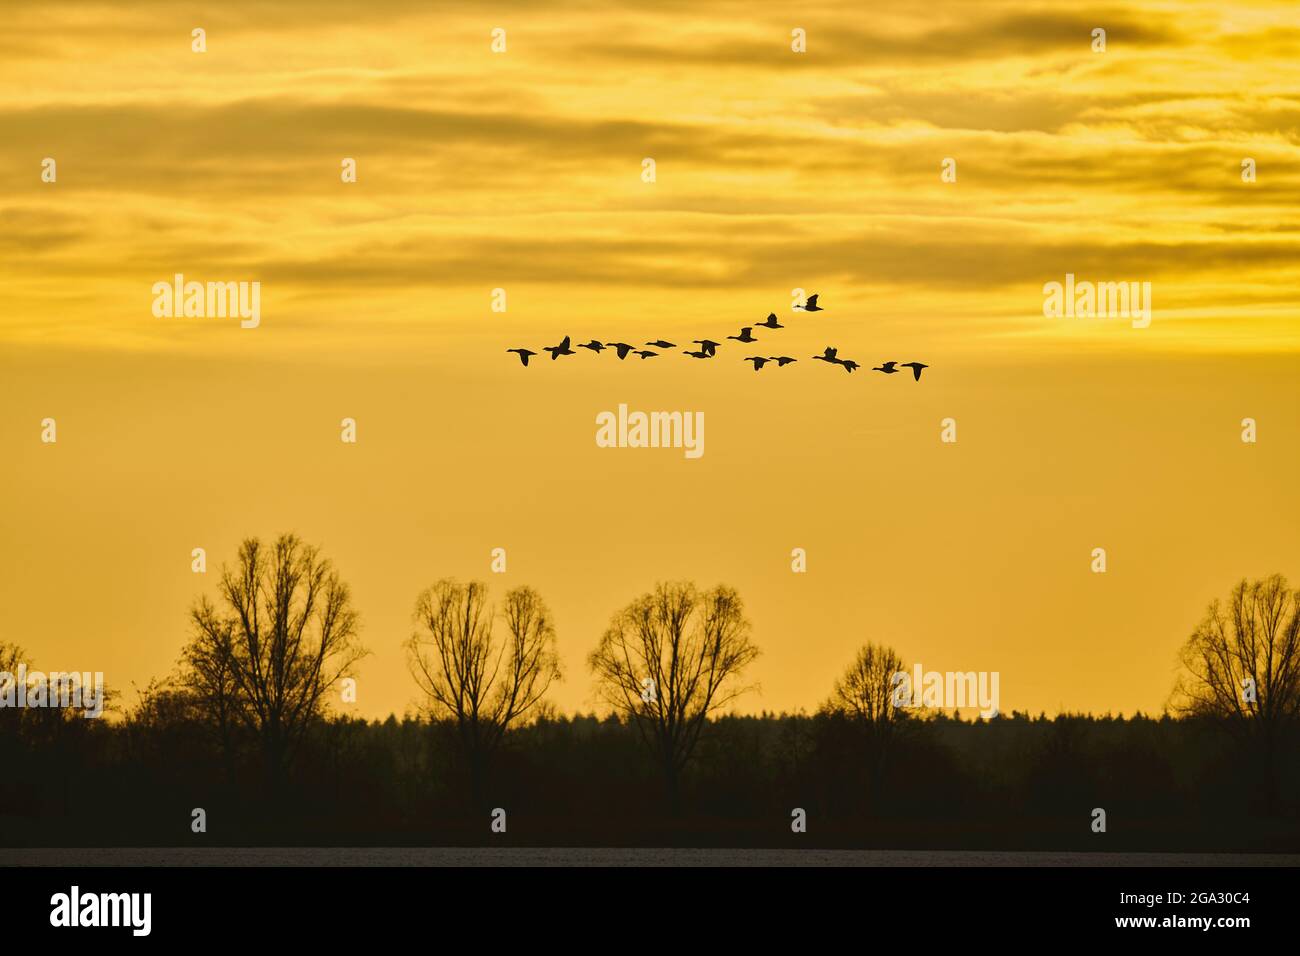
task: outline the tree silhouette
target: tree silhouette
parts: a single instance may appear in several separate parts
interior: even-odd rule
[[[23,648],[17,645],[0,641],[0,673],[16,674],[18,666],[26,660],[27,656]]]
[[[551,683],[560,677],[554,625],[544,601],[533,588],[520,587],[507,591],[500,616],[505,626],[505,638],[496,637],[496,613],[487,603],[488,587],[478,581],[463,585],[451,579],[442,579],[419,595],[414,614],[417,628],[406,644],[410,670],[425,698],[427,710],[432,718],[454,720],[458,741],[469,768],[471,796],[476,805],[482,800],[489,760],[509,730],[539,705]]]
[[[55,739],[70,727],[76,728],[83,720],[90,700],[86,695],[92,692],[98,696],[104,712],[115,707],[116,693],[105,686],[94,690],[79,673],[57,672],[35,672],[27,652],[19,645],[0,642],[0,692],[4,696],[17,695],[19,688],[19,667],[25,664],[28,670],[25,678],[28,707],[0,707],[0,731],[12,735],[23,734],[31,741]],[[39,686],[46,704],[33,707],[30,702]]]
[[[709,716],[750,688],[737,686],[738,675],[760,653],[749,637],[749,627],[738,592],[723,585],[701,594],[691,583],[660,584],[616,614],[588,661],[597,678],[598,694],[620,715],[633,722],[658,763],[664,779],[669,807],[675,811],[679,808],[681,778]]]
[[[235,673],[235,621],[217,616],[204,598],[191,612],[195,635],[182,653],[180,682],[192,695],[205,725],[213,734],[220,749],[227,781],[233,784],[235,772],[235,736],[241,719],[239,691]]]
[[[136,687],[136,704],[129,708],[122,723],[126,745],[134,760],[145,765],[164,762],[176,764],[187,760],[206,763],[210,752],[202,746],[202,737],[208,730],[201,702],[197,694],[171,678],[154,678],[143,688]]]
[[[203,595],[191,610],[195,634],[182,656],[194,690],[210,720],[238,719],[259,741],[271,793],[278,795],[286,769],[311,723],[324,712],[324,698],[367,652],[357,642],[358,617],[352,607],[349,589],[319,550],[286,533],[268,549],[255,537],[243,541],[235,569],[223,567],[217,605]]]
[[[28,660],[26,651],[18,645],[0,641],[0,694],[6,694],[10,692],[9,684],[13,684],[13,692],[17,693],[18,667]],[[6,707],[0,710],[0,733],[17,734],[22,722],[22,710]]]
[[[900,656],[890,648],[869,643],[859,649],[853,662],[839,681],[835,685],[830,707],[843,712],[864,724],[883,733],[891,731],[895,723],[905,716],[905,711],[896,704],[894,675],[904,672],[904,664]]]
[[[1216,599],[1181,650],[1180,657],[1186,672],[1178,679],[1173,696],[1173,708],[1184,715],[1215,719],[1231,732],[1256,746],[1264,763],[1265,800],[1271,805],[1275,799],[1277,782],[1277,758],[1300,716],[1300,591],[1291,591],[1284,576],[1277,574],[1249,583],[1245,578],[1232,589],[1226,606]]]
[[[895,651],[882,645],[869,643],[860,648],[846,672],[836,683],[825,710],[845,716],[863,733],[871,794],[873,799],[881,790],[890,749],[907,714],[898,703],[895,675],[904,671],[903,661]]]

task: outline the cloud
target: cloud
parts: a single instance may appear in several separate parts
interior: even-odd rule
[[[58,283],[96,290],[105,304],[80,303],[68,320],[106,330],[134,307],[139,285],[179,271],[261,280],[310,326],[309,310],[363,301],[370,313],[407,317],[430,290],[451,294],[509,283],[558,290],[544,315],[564,314],[562,289],[636,298],[650,312],[690,291],[733,294],[815,280],[863,290],[900,290],[910,310],[962,296],[972,312],[997,317],[1009,299],[1064,273],[1161,279],[1169,289],[1280,296],[1295,285],[1295,230],[1282,227],[1300,196],[1297,71],[1284,61],[1295,32],[1258,27],[1229,34],[1211,10],[1191,9],[1175,21],[1150,6],[1065,13],[1052,4],[940,2],[877,10],[869,20],[848,0],[768,14],[738,0],[583,7],[541,2],[500,11],[512,52],[496,58],[486,44],[492,21],[457,4],[400,3],[379,9],[331,0],[308,22],[295,2],[223,4],[209,20],[218,41],[204,58],[188,53],[188,28],[148,1],[117,22],[89,3],[58,7],[54,29],[24,8],[1,29],[0,45],[41,48],[40,68],[0,63],[0,176],[6,183],[0,272],[37,314],[0,318],[0,329],[46,322],[38,303]],[[39,182],[39,159],[59,159],[58,185]],[[1271,61],[1253,73],[1238,54],[1252,44]],[[809,30],[809,54],[789,52],[793,25]],[[356,157],[361,181],[342,185],[338,162]],[[959,182],[940,183],[939,160],[957,158]],[[1260,182],[1241,183],[1240,159],[1258,159]],[[1090,52],[1092,27],[1108,29],[1109,52]],[[657,183],[640,181],[642,158],[658,162]],[[974,325],[953,333],[969,345],[985,330]]]

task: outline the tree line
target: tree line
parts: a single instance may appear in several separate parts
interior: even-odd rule
[[[293,535],[283,535],[269,549],[256,539],[245,540],[233,567],[222,567],[217,601],[202,596],[190,612],[194,636],[184,649],[175,691],[189,696],[215,734],[226,767],[234,771],[240,747],[252,740],[259,751],[269,792],[277,792],[307,730],[325,714],[328,700],[367,652],[358,641],[358,618],[346,586],[328,559]],[[739,594],[724,585],[703,592],[690,583],[662,583],[615,614],[589,659],[601,699],[637,731],[662,773],[667,802],[676,807],[679,783],[707,722],[747,689],[739,683],[743,670],[758,656]],[[482,802],[489,765],[511,731],[543,711],[547,690],[561,675],[553,615],[538,591],[524,585],[507,590],[498,608],[492,604],[486,584],[442,579],[418,595],[413,614],[415,629],[404,648],[428,718],[454,726],[471,801]]]
[[[937,740],[979,748],[1013,733],[1027,714],[969,723],[902,707],[892,677],[906,668],[897,652],[877,643],[864,643],[812,717],[726,717],[729,706],[749,689],[744,672],[759,654],[739,594],[725,585],[703,590],[688,582],[660,583],[615,613],[587,660],[605,716],[563,719],[547,701],[547,691],[561,676],[554,617],[540,594],[530,587],[512,587],[494,604],[485,584],[443,579],[418,594],[405,655],[422,703],[422,745],[399,751],[423,769],[388,768],[419,804],[421,791],[438,792],[445,805],[472,814],[499,801],[503,779],[520,780],[521,751],[565,749],[564,761],[581,760],[583,745],[599,763],[605,734],[626,763],[625,777],[657,781],[652,806],[674,819],[713,805],[729,785],[714,772],[731,758],[720,743],[759,725],[766,760],[800,765],[811,780],[821,774],[824,800],[879,811],[903,790],[901,775],[934,777],[917,759],[950,760],[934,749]],[[122,721],[104,729],[70,727],[74,718],[0,711],[0,757],[39,754],[42,739],[98,749],[93,759],[125,768],[157,764],[160,753],[184,738],[190,755],[212,754],[227,794],[256,794],[263,812],[277,817],[304,805],[303,780],[320,778],[324,758],[341,774],[345,741],[372,733],[394,747],[411,722],[373,724],[331,714],[330,701],[345,690],[367,652],[359,640],[359,617],[346,584],[321,550],[285,534],[269,545],[250,537],[220,574],[215,596],[200,596],[190,610],[191,633],[174,674],[143,689]],[[1261,813],[1295,813],[1294,761],[1300,701],[1300,594],[1277,575],[1236,585],[1224,601],[1214,601],[1181,650],[1182,669],[1163,718],[1152,726],[1198,728],[1247,762]],[[1058,718],[1036,743],[1048,765],[1077,744],[1068,739],[1079,722],[1110,718]],[[0,673],[26,657],[12,645],[0,645]],[[0,821],[6,799],[23,802],[12,787],[0,790]],[[592,768],[593,780],[609,771],[609,763]]]

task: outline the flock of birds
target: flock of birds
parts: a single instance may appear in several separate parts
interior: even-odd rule
[[[614,349],[620,360],[625,360],[629,354],[636,355],[643,360],[661,355],[665,349],[677,348],[675,343],[660,339],[644,343],[661,351],[654,351],[623,342],[602,342],[594,339],[576,346],[597,353],[607,349]],[[784,328],[779,322],[775,313],[770,313],[765,320],[754,325],[742,327],[738,335],[729,335],[726,339],[748,344],[760,341],[752,334],[755,328],[774,330]],[[913,371],[915,381],[919,381],[922,370],[930,366],[916,361],[908,362],[887,361],[870,370],[893,375],[905,368]],[[706,339],[691,341],[700,348],[682,350],[685,355],[702,360],[715,358],[722,343]],[[837,348],[828,346],[821,355],[811,356],[812,360],[842,366],[849,374],[861,367],[858,362],[838,357]],[[743,361],[751,362],[756,373],[770,362],[782,367],[797,362],[796,358],[785,355],[773,356],[744,356]],[[577,354],[571,343],[571,336],[566,336],[558,345],[543,347],[543,351],[550,353],[552,360]],[[827,311],[818,304],[818,293],[807,297],[805,306],[794,306],[797,311],[814,312]],[[518,354],[522,365],[527,367],[530,359],[539,353],[525,348],[510,348],[506,352]]]

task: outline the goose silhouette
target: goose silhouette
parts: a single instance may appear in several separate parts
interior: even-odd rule
[[[801,307],[795,306],[794,308],[810,312],[825,311],[817,304],[818,294],[814,294],[807,297],[805,305]]]
[[[750,356],[743,359],[745,361],[754,362],[754,371],[758,371],[771,359],[759,356]]]
[[[920,379],[922,370],[929,367],[928,365],[918,362],[912,361],[914,362],[901,363],[900,367],[912,368],[914,374],[914,378],[917,382]]]
[[[882,364],[883,366],[875,367],[871,370],[879,371],[886,374],[893,374],[899,371],[899,369],[895,367],[897,363],[893,361],[889,361]]]
[[[838,363],[840,361],[836,358],[837,352],[837,348],[833,347],[826,347],[823,355],[811,357],[814,359],[825,361],[834,364]]]
[[[675,347],[675,344],[661,339],[645,343],[645,345],[652,346],[661,349],[666,349]]]
[[[785,328],[777,320],[775,313],[770,313],[768,317],[762,322],[757,323],[757,326],[775,329]]]
[[[727,339],[734,340],[744,343],[751,343],[758,340],[752,336],[752,327],[743,327],[739,335],[727,336]]]
[[[798,361],[795,358],[786,356],[778,356],[776,357],[769,357],[771,361],[776,361],[779,367],[783,367],[788,364]]]
[[[561,355],[573,355],[577,353],[570,347],[570,336],[566,335],[559,345],[552,347],[544,347],[544,350],[550,352],[553,361]]]
[[[523,348],[513,348],[505,350],[509,353],[518,353],[520,358],[521,363],[524,367],[528,367],[529,358],[537,354],[536,352]]]
[[[618,342],[620,343],[605,343],[606,346],[615,349],[620,360],[624,360],[630,352],[634,350],[634,346],[626,343]]]
[[[598,353],[606,347],[598,341],[594,339],[587,343],[581,344],[578,347],[589,349],[596,353]]]
[[[860,366],[856,361],[850,360],[840,360],[839,363],[845,368],[846,372],[851,373]]]
[[[709,340],[693,340],[693,343],[700,345],[702,349],[710,355],[714,353],[716,349],[721,343],[716,342]]]
[[[655,357],[660,354],[657,352],[646,350],[640,350],[633,353],[638,356],[643,360],[650,357]]]

